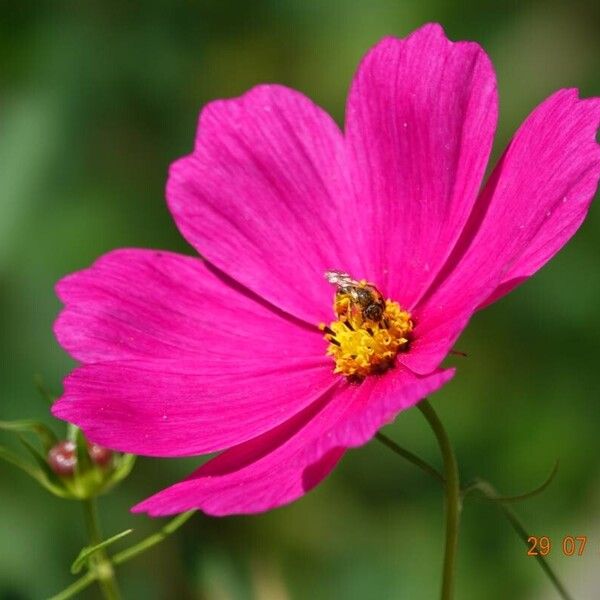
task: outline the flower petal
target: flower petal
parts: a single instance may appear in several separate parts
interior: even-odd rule
[[[102,257],[92,267],[63,279],[56,287],[66,306],[54,327],[59,341],[76,359],[93,364],[77,370],[65,380],[66,395],[53,406],[54,415],[80,425],[93,441],[128,452],[164,456],[194,454],[219,450],[259,435],[293,416],[322,394],[334,382],[330,358],[324,355],[326,344],[316,327],[311,329],[271,306],[232,287],[200,259],[146,250],[119,250]]]
[[[210,515],[240,514],[262,512],[290,502],[302,496],[320,482],[335,466],[347,447],[363,444],[371,438],[379,427],[393,418],[398,411],[414,404],[425,395],[438,388],[451,376],[452,372],[436,373],[429,377],[419,378],[403,370],[399,375],[368,379],[358,387],[345,384],[328,392],[318,401],[292,419],[266,434],[227,451],[202,466],[187,479],[162,491],[134,507],[134,512],[146,512],[154,516],[172,514],[198,508]]]
[[[600,175],[600,145],[595,141],[600,123],[600,99],[579,100],[577,90],[561,90],[543,103],[524,124],[497,170],[498,183],[487,191],[488,203],[505,208],[503,219],[515,208],[523,219],[519,226],[529,231],[521,251],[504,274],[499,285],[483,304],[488,305],[524,282],[545,264],[563,247],[579,228],[586,216],[597,189]],[[522,210],[519,201],[522,194],[529,195],[529,213]],[[549,136],[553,142],[545,147],[544,136]],[[547,210],[539,214],[539,204]],[[531,164],[536,164],[536,171],[532,173]]]
[[[395,369],[382,377],[369,377],[352,393],[352,400],[345,414],[326,436],[315,445],[319,456],[330,448],[338,445],[346,447],[357,447],[369,441],[380,428],[394,420],[399,412],[409,409],[430,394],[438,390],[454,376],[455,369],[439,370],[424,376],[417,375],[398,364]]]
[[[355,226],[355,207],[347,181],[344,142],[339,128],[327,114],[298,92],[277,85],[264,85],[253,89],[240,98],[210,103],[202,110],[194,153],[172,164],[167,189],[168,204],[182,235],[210,262],[239,282],[285,311],[314,324],[329,318],[332,290],[323,277],[325,269],[337,269],[359,272],[359,254],[346,250]]]
[[[325,347],[321,334],[315,327],[312,332],[264,303],[235,289],[215,273],[200,259],[159,251],[127,249],[112,252],[99,259],[92,267],[65,277],[57,286],[57,294],[66,305],[55,325],[55,333],[61,345],[76,359],[85,363],[140,358],[174,358],[181,359],[221,355],[225,357],[240,356],[275,357],[321,356]]]
[[[579,100],[577,90],[561,90],[542,103],[521,126],[492,175],[479,201],[463,238],[430,295],[416,311],[415,343],[402,360],[408,367],[422,373],[428,372],[439,364],[474,311],[479,307],[496,299],[526,279],[550,259],[571,237],[584,219],[597,188],[600,175],[600,147],[595,139],[600,123],[600,99]]]
[[[468,217],[477,195],[490,152],[497,119],[497,97],[495,77],[491,63],[483,50],[473,42],[450,42],[439,25],[426,25],[405,39],[386,38],[371,50],[362,61],[352,85],[347,107],[347,129],[350,169],[357,197],[362,199],[363,238],[359,247],[373,249],[375,272],[367,274],[385,292],[410,310],[425,291],[448,257]]]
[[[339,379],[332,374],[330,358],[280,359],[274,364],[265,363],[261,358],[231,358],[214,357],[208,352],[202,360],[140,360],[91,364],[77,369],[65,379],[65,394],[52,406],[53,415],[81,427],[91,441],[120,451],[153,456],[184,456],[213,452],[246,441],[270,430],[292,417],[316,400]]]

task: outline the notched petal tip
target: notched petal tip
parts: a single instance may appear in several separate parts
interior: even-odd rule
[[[583,222],[597,190],[600,176],[600,147],[597,136],[600,123],[600,97],[581,98],[578,88],[559,89],[535,108],[519,128],[489,179],[481,195],[461,244],[438,287],[426,298],[421,310],[428,329],[418,331],[419,337],[407,362],[409,367],[418,370],[428,370],[442,360],[473,312],[489,305],[514,289],[534,274],[566,244]]]
[[[366,206],[377,205],[377,212],[364,211],[365,230],[378,231],[372,240],[365,234],[364,246],[372,250],[378,274],[394,273],[394,277],[383,275],[379,285],[409,310],[415,307],[446,261],[462,231],[479,192],[496,129],[498,106],[496,77],[490,59],[479,45],[471,42],[454,42],[448,39],[440,25],[430,23],[402,39],[387,37],[367,53],[357,70],[348,98],[346,117],[346,136],[351,174],[357,193]],[[399,230],[404,243],[396,244]],[[434,232],[429,236],[423,236],[423,230]]]
[[[402,44],[407,42],[421,44],[427,44],[428,40],[445,42],[447,46],[456,46],[480,52],[487,60],[491,68],[492,63],[482,46],[477,42],[469,40],[455,40],[450,38],[441,24],[435,22],[431,22],[423,25],[402,38],[396,36],[388,35],[382,38],[367,51],[363,59],[375,52],[386,51],[397,51]]]
[[[333,119],[302,93],[280,85],[267,84],[254,87],[240,97],[210,102],[201,111],[193,153],[176,162],[171,168],[167,185],[167,203],[175,221],[184,238],[216,268],[281,310],[311,324],[322,320],[322,311],[318,307],[327,287],[313,275],[323,271],[329,263],[354,268],[358,259],[343,252],[343,241],[352,234],[354,214],[351,205],[354,199],[346,169],[346,153],[342,132]],[[244,253],[239,252],[240,239],[243,239]]]
[[[319,106],[301,92],[290,87],[280,84],[269,83],[267,84],[258,84],[253,86],[240,95],[213,100],[205,104],[201,109],[198,116],[194,153],[202,153],[206,142],[205,131],[215,124],[217,125],[221,122],[222,116],[226,114],[234,128],[237,126],[242,127],[247,123],[247,112],[260,113],[261,108],[266,114],[280,106],[284,107],[291,101],[311,106],[315,110],[321,110]],[[193,155],[188,155],[182,159],[188,158]]]

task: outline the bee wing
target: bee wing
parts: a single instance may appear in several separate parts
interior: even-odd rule
[[[325,272],[325,277],[328,282],[338,287],[349,287],[356,286],[358,282],[351,278],[349,274],[342,272],[333,270],[329,270]]]

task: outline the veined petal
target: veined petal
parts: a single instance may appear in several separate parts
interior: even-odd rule
[[[426,290],[448,257],[468,217],[477,196],[489,156],[497,119],[497,97],[495,77],[491,63],[484,51],[474,42],[450,42],[439,25],[426,25],[404,39],[386,38],[372,49],[363,60],[352,84],[347,107],[346,128],[348,140],[350,170],[357,198],[361,198],[361,215],[360,248],[369,248],[374,257],[368,276],[388,295],[410,310]]]
[[[85,363],[115,360],[159,358],[188,359],[192,357],[268,357],[269,363],[279,357],[322,356],[323,340],[316,327],[312,330],[300,325],[267,304],[232,287],[199,259],[161,251],[127,249],[112,252],[102,257],[89,268],[65,277],[57,284],[57,293],[65,305],[55,325],[55,333],[61,345],[76,359]]]
[[[340,130],[328,115],[300,93],[278,85],[265,85],[254,88],[240,98],[209,103],[202,111],[194,153],[171,166],[167,190],[168,204],[178,226],[185,238],[208,260],[237,281],[285,311],[312,324],[328,319],[331,303],[331,288],[323,278],[324,271],[334,268],[361,274],[361,252],[348,252],[347,248],[355,227],[355,206],[348,182],[344,143]]]
[[[356,447],[368,442],[380,428],[394,420],[399,413],[412,407],[430,394],[438,390],[454,376],[455,369],[439,370],[421,377],[398,364],[394,369],[381,377],[369,377],[359,386],[351,390],[351,401],[346,412],[324,437],[317,441],[315,448],[318,457],[329,449],[335,446]]]
[[[508,261],[509,267],[502,277],[498,286],[483,304],[487,305],[501,297],[529,278],[556,254],[571,238],[585,219],[598,186],[600,174],[600,145],[595,141],[600,123],[600,98],[580,100],[576,89],[559,91],[537,108],[521,128],[498,166],[484,195],[484,201],[499,213],[495,217],[503,228],[508,217],[514,210],[519,216],[518,230],[527,230],[521,249],[512,253],[518,257]],[[523,197],[530,197],[524,210]]]
[[[325,433],[331,425],[343,411],[348,401],[348,396],[338,390],[331,391],[295,417],[264,435],[228,450],[203,465],[188,478],[150,497],[133,508],[133,512],[146,512],[153,516],[173,514],[193,509],[199,509],[208,514],[218,516],[233,514],[244,514],[261,512],[290,502],[300,497],[321,481],[333,468],[343,454],[343,447],[331,451],[307,473],[306,444]]]
[[[436,373],[428,377],[419,378],[403,370],[397,377],[369,378],[358,387],[344,383],[333,389],[294,418],[268,433],[224,452],[201,467],[187,479],[162,491],[134,507],[134,512],[144,512],[157,516],[198,509],[212,515],[242,514],[260,512],[286,504],[300,497],[320,482],[335,466],[347,447],[360,445],[368,441],[381,426],[391,420],[399,410],[413,405],[426,394],[440,387],[451,376],[451,372]]]
[[[595,139],[600,123],[600,99],[579,100],[577,90],[560,90],[535,109],[518,131],[491,177],[454,255],[430,294],[416,311],[415,342],[402,360],[409,368],[425,373],[436,367],[446,354],[474,311],[480,306],[493,301],[526,279],[550,259],[572,236],[583,220],[597,188],[600,175],[600,147]]]
[[[121,451],[150,456],[184,456],[212,452],[238,444],[271,430],[294,416],[315,401],[339,379],[333,375],[329,358],[324,356],[310,359],[282,359],[265,364],[264,358],[214,357],[208,352],[202,360],[138,360],[91,364],[77,369],[66,378],[64,395],[52,406],[53,414],[80,427],[91,441]]]

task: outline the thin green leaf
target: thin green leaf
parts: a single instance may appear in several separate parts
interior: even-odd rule
[[[180,514],[171,520],[157,532],[149,536],[140,542],[114,555],[111,560],[116,565],[121,564],[142,553],[161,542],[167,537],[173,533],[191,518],[197,512],[194,510]]]
[[[128,476],[134,465],[137,457],[135,455],[127,454],[117,455],[114,458],[114,468],[108,477],[108,479],[103,487],[103,493],[107,492],[116,486],[120,482]]]
[[[43,423],[32,419],[22,419],[24,420],[8,421],[0,421],[0,430],[21,433],[32,433],[37,435],[46,452],[47,452],[59,441],[52,430]]]
[[[531,491],[516,495],[508,496],[502,496],[497,494],[493,496],[490,494],[484,494],[485,499],[489,501],[503,503],[503,504],[520,502],[534,497],[540,494],[547,489],[554,479],[558,471],[559,465],[559,460],[556,460],[551,472],[543,483]],[[463,493],[463,498],[473,491],[481,490],[480,485],[479,487],[480,480],[475,480],[473,483],[466,487]]]
[[[34,384],[37,390],[43,399],[51,405],[55,402],[55,398],[45,384],[41,375],[36,373],[34,376]]]
[[[64,488],[63,483],[59,476],[51,469],[47,461],[47,457],[43,455],[31,444],[24,437],[20,435],[20,441],[28,451],[44,474],[47,480],[52,484],[61,488]]]
[[[416,466],[438,481],[444,483],[444,475],[431,465],[410,451],[402,447],[380,431],[375,434],[375,438],[395,453]]]
[[[119,457],[117,465],[111,477],[111,484],[115,484],[121,481],[127,477],[133,468],[136,460],[136,455],[128,454],[124,454]]]
[[[0,459],[2,459],[23,471],[48,491],[60,497],[68,497],[68,495],[63,488],[55,485],[49,481],[44,472],[19,456],[13,453],[0,445]]]
[[[111,545],[115,542],[130,534],[134,529],[129,529],[113,536],[94,546],[87,546],[83,548],[71,566],[71,573],[75,574],[79,573],[84,565],[89,562],[90,558],[98,551],[103,549]]]
[[[137,544],[122,551],[114,555],[110,561],[115,565],[119,565],[124,563],[151,548],[162,541],[169,535],[173,533],[195,514],[195,511],[190,511],[179,515],[170,521],[158,532],[149,536]],[[49,600],[69,600],[92,584],[97,579],[97,573],[93,571],[88,571],[85,575],[81,576],[78,580],[51,598]]]
[[[75,438],[77,459],[76,468],[76,472],[79,474],[83,474],[89,472],[93,467],[91,459],[89,455],[87,441],[83,433],[80,429],[77,429]]]
[[[0,458],[4,459],[7,462],[20,469],[37,481],[39,482],[45,477],[42,471],[9,450],[1,446],[0,447]]]
[[[572,596],[568,592],[544,556],[539,553],[535,557],[541,568],[547,576],[563,600],[573,600]],[[498,507],[502,512],[505,517],[527,547],[529,544],[529,532],[510,508],[499,502]],[[494,487],[487,481],[481,480],[476,484],[479,491],[488,499],[496,500],[498,495]]]

